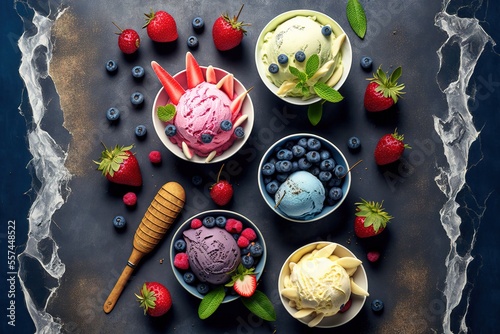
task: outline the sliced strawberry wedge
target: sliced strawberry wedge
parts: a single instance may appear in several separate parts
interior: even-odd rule
[[[254,275],[244,275],[236,280],[234,283],[233,288],[236,293],[243,297],[248,297],[252,296],[255,292],[257,288],[257,283],[256,276]]]
[[[204,79],[202,71],[199,65],[193,55],[189,52],[187,52],[186,55],[186,69],[187,85],[189,89],[193,88],[200,84],[200,83],[204,82]]]
[[[170,100],[171,100],[172,104],[177,105],[181,96],[186,92],[183,87],[164,69],[155,61],[151,61],[151,65],[155,73],[169,96]]]
[[[244,100],[249,92],[253,89],[253,87],[248,90],[242,93],[233,100],[230,106],[230,109],[233,115],[237,114],[240,111],[243,104]]]

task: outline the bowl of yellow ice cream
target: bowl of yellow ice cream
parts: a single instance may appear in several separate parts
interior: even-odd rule
[[[361,262],[350,250],[339,244],[325,241],[321,241],[308,244],[294,251],[287,259],[281,269],[278,281],[278,289],[283,305],[290,315],[294,318],[310,327],[328,328],[340,326],[352,320],[359,312],[363,306],[368,295],[368,280]]]
[[[278,15],[265,26],[258,38],[255,51],[255,62],[260,77],[269,90],[286,102],[297,105],[308,105],[321,100],[317,93],[317,86],[324,84],[336,90],[340,88],[346,80],[349,73],[352,61],[352,50],[350,42],[345,32],[339,24],[326,14],[311,10],[293,10]],[[314,57],[316,61],[308,61]]]

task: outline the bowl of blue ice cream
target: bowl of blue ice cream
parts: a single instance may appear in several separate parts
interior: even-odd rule
[[[260,192],[264,200],[273,211],[284,219],[295,222],[306,223],[320,220],[335,211],[344,201],[350,189],[351,177],[347,160],[343,154],[333,143],[322,137],[307,133],[299,133],[284,137],[272,145],[265,153],[260,162],[258,170],[258,183]]]

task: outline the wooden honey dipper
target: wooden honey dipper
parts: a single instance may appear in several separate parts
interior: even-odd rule
[[[110,313],[113,309],[134,270],[142,258],[153,250],[156,245],[160,242],[167,231],[173,223],[185,204],[185,192],[182,186],[175,182],[168,182],[162,186],[152,201],[135,233],[133,241],[133,249],[126,266],[104,304],[103,309],[105,313]]]

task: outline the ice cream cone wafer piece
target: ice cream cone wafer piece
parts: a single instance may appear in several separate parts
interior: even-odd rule
[[[120,295],[137,265],[144,256],[151,252],[162,239],[184,206],[185,200],[185,192],[181,185],[175,182],[168,182],[162,186],[152,201],[136,231],[133,241],[133,249],[126,266],[104,304],[103,309],[105,313],[110,313],[113,309]]]
[[[209,65],[206,70],[206,81],[209,83],[214,84],[217,82],[215,70],[213,66],[211,65]]]

